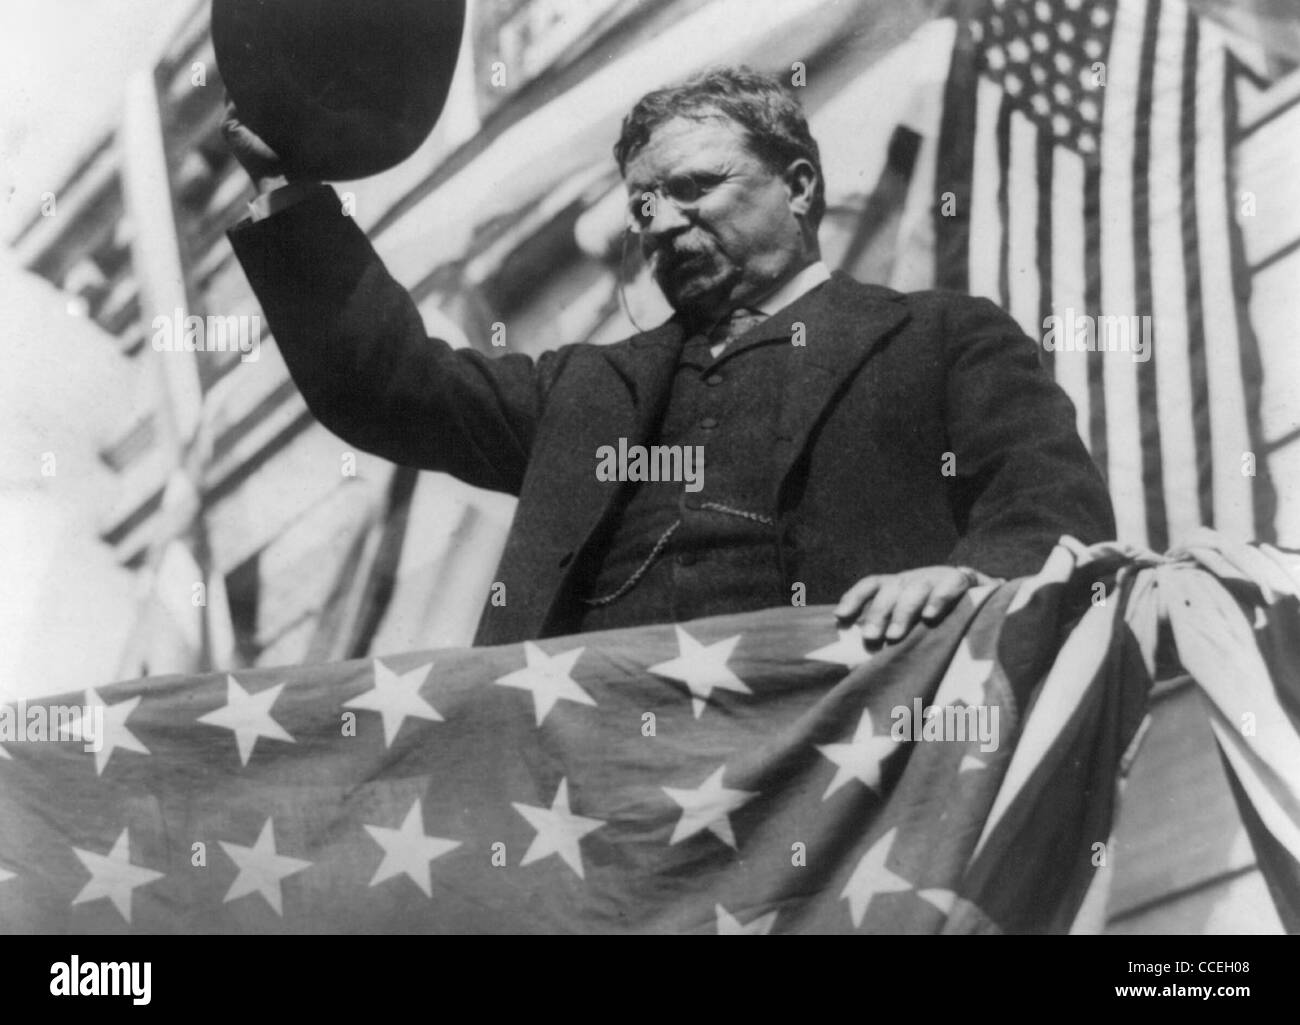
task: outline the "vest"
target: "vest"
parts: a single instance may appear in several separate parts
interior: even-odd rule
[[[697,446],[704,459],[697,490],[681,481],[646,481],[627,485],[623,504],[603,544],[595,549],[576,577],[582,632],[748,611],[788,603],[790,596],[783,569],[770,460],[782,387],[794,349],[787,339],[735,339],[715,359],[706,336],[697,333],[685,342],[655,446]]]

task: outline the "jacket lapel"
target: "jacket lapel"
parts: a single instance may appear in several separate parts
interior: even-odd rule
[[[812,430],[843,383],[870,356],[874,349],[910,317],[906,310],[887,289],[861,285],[841,272],[835,272],[825,286],[799,299],[770,318],[760,329],[764,337],[783,335],[803,342],[794,346],[777,421],[774,460],[774,484],[778,491],[807,443]]]
[[[580,478],[573,482],[577,490],[570,495],[574,507],[588,511],[578,519],[578,529],[569,538],[574,552],[582,547],[608,514],[617,497],[627,485],[597,481],[594,472],[595,453],[602,445],[618,446],[620,438],[626,438],[629,446],[651,444],[669,399],[685,336],[684,331],[674,319],[632,339],[625,345],[607,347],[603,354],[627,388],[627,393],[615,396],[591,395],[590,415],[582,419],[576,435],[567,440],[573,463],[586,469]]]
[[[645,444],[651,439],[669,399],[675,373],[686,338],[681,324],[674,318],[655,328],[631,339],[626,345],[608,347],[603,353],[627,387],[632,400],[632,416],[627,422],[628,444]],[[605,443],[617,441],[617,436]]]
[[[607,518],[627,484],[598,481],[595,471],[598,448],[627,438],[629,444],[648,444],[669,396],[684,337],[681,327],[672,320],[625,343],[602,347],[601,353],[612,373],[588,372],[575,392],[566,392],[564,401],[574,404],[573,414],[562,419],[560,428],[542,446],[544,462],[539,477],[542,496],[523,494],[501,561],[503,572],[510,580],[532,582],[517,598],[512,591],[509,605],[495,610],[490,605],[481,620],[475,644],[495,644],[551,634],[558,626],[553,620],[564,604],[560,599],[571,586],[570,580],[579,563],[578,555]]]

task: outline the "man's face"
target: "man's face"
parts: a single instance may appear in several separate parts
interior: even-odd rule
[[[727,119],[719,117],[701,121],[678,117],[656,128],[646,144],[627,164],[625,176],[630,211],[640,232],[642,251],[661,290],[674,308],[697,315],[720,315],[732,307],[760,298],[807,261],[805,240],[795,211],[807,205],[787,185],[782,175],[769,169],[748,147],[744,129]],[[681,210],[666,195],[687,197]]]

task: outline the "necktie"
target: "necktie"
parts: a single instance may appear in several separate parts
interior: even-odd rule
[[[707,334],[712,354],[716,356],[732,341],[766,319],[766,314],[748,307],[740,307],[732,311],[718,322]]]

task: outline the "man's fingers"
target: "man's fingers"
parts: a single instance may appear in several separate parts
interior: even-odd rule
[[[835,610],[835,616],[842,620],[856,620],[864,606],[876,593],[880,586],[883,578],[879,576],[868,576],[860,580],[849,589],[841,599]]]
[[[287,175],[279,156],[260,136],[240,120],[234,105],[227,100],[221,128],[224,140],[236,159],[260,190],[268,180],[281,175]]]
[[[237,128],[242,128],[243,126],[233,100],[227,91],[224,96],[223,103],[223,111],[222,128],[224,132],[229,132]]]
[[[885,628],[901,590],[901,584],[899,576],[888,576],[883,579],[870,604],[861,620],[861,634],[867,643],[877,643],[882,639]]]
[[[931,598],[932,582],[923,577],[913,579],[902,586],[889,614],[889,620],[885,635],[886,640],[896,641],[902,638],[914,626],[923,608]]]
[[[966,574],[955,570],[950,576],[946,576],[932,588],[928,601],[921,612],[921,617],[927,621],[944,617],[957,600],[973,585]]]
[[[972,585],[970,574],[954,567],[929,567],[898,574],[875,575],[863,578],[845,593],[834,612],[839,621],[859,621],[863,640],[870,644],[899,640],[912,630],[919,618],[931,624],[945,616],[955,603]]]

